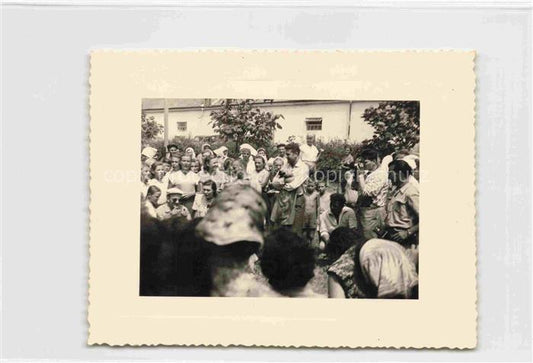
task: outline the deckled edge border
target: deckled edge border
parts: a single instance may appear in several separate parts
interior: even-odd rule
[[[385,349],[408,350],[414,349],[419,350],[472,350],[477,348],[478,341],[479,315],[478,308],[479,292],[477,287],[478,283],[478,273],[477,264],[478,260],[477,241],[477,145],[476,141],[477,101],[476,93],[477,87],[476,61],[477,53],[474,49],[450,49],[446,48],[440,49],[372,50],[334,50],[308,49],[304,50],[284,49],[257,49],[221,48],[201,48],[194,50],[150,49],[132,49],[128,50],[106,49],[92,50],[89,55],[89,136],[88,140],[89,148],[89,204],[88,208],[89,214],[89,236],[88,247],[89,259],[88,263],[87,322],[88,326],[87,345],[92,346],[129,347],[181,347],[238,348],[242,347],[249,348],[286,348],[341,349],[364,349],[381,350]],[[473,180],[474,206],[473,210],[474,216],[474,264],[475,286],[476,291],[474,303],[475,313],[475,337],[473,346],[419,346],[415,345],[403,346],[387,345],[389,346],[331,345],[278,345],[256,344],[244,344],[168,343],[117,343],[91,340],[91,282],[92,278],[91,269],[92,262],[91,249],[92,231],[91,227],[92,223],[91,207],[92,203],[92,172],[91,168],[92,158],[92,123],[93,69],[93,55],[107,52],[126,54],[130,53],[141,54],[157,53],[155,54],[170,53],[275,53],[386,53],[471,53],[473,85],[472,93],[473,99],[473,116],[472,120],[473,128],[472,160],[474,169]]]

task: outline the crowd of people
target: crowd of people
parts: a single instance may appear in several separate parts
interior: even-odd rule
[[[340,183],[330,183],[324,173],[316,168],[321,152],[312,135],[307,135],[305,142],[278,144],[276,155],[269,156],[264,148],[255,149],[251,144],[241,144],[238,158],[230,158],[225,146],[213,150],[209,144],[204,144],[199,151],[171,143],[161,155],[156,148],[146,147],[142,150],[141,195],[141,262],[140,295],[192,296],[273,296],[349,298],[418,298],[419,158],[403,149],[379,159],[377,151],[366,149],[355,155],[347,145],[344,159],[339,160]],[[327,275],[323,289],[316,289],[311,282],[315,277],[318,265]]]

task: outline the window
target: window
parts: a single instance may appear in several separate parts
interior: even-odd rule
[[[177,122],[177,130],[180,131],[187,131],[187,122]]]
[[[306,118],[305,123],[306,121],[306,127],[307,131],[321,131],[322,129],[322,118],[320,117],[314,117],[310,118]]]

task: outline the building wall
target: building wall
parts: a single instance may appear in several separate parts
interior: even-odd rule
[[[349,126],[349,102],[317,104],[272,104],[262,105],[260,109],[277,114],[281,114],[285,117],[279,121],[283,128],[275,132],[274,141],[286,141],[289,136],[303,136],[310,132],[319,138],[326,140],[337,138],[342,139],[348,139],[348,128],[350,132],[349,140],[358,142],[373,136],[373,128],[365,122],[362,117],[364,110],[371,106],[377,106],[378,102],[352,102],[351,121]],[[174,110],[170,109],[169,114],[168,131],[170,140],[175,136],[207,136],[215,134],[210,124],[210,110]],[[307,132],[305,120],[314,117],[322,117],[322,130]],[[145,110],[147,116],[153,116],[158,123],[164,124],[164,113],[160,110]],[[187,131],[178,131],[178,122],[187,122]]]

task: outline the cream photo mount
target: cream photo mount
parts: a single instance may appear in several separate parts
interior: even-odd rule
[[[88,314],[88,345],[133,345],[324,347],[446,348],[473,349],[477,345],[475,198],[475,53],[471,50],[339,51],[263,51],[259,50],[143,51],[98,50],[91,53],[90,86],[90,258]],[[416,100],[420,102],[420,215],[420,235],[419,300],[247,298],[155,297],[139,297],[140,225],[139,190],[140,168],[141,104],[142,98],[206,98],[341,99],[368,101],[395,100]]]

